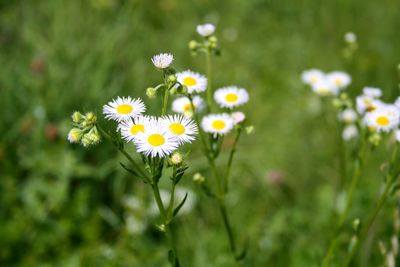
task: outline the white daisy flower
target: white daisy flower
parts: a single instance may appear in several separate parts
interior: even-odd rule
[[[363,90],[363,94],[366,96],[374,98],[380,98],[382,95],[382,90],[380,88],[372,87],[364,87]]]
[[[197,134],[198,130],[197,125],[192,120],[181,115],[170,115],[162,118],[161,121],[167,131],[173,135],[177,137],[179,143],[181,144],[186,143],[191,143],[194,139],[195,141],[195,135]]]
[[[159,120],[155,118],[151,118],[145,126],[144,132],[137,134],[133,141],[136,146],[138,152],[143,154],[147,156],[156,157],[164,157],[167,155],[169,155],[177,149],[179,145],[178,139],[167,130],[164,126]]]
[[[396,107],[389,105],[391,106],[384,106],[377,109],[366,114],[365,118],[364,119],[365,123],[367,126],[377,130],[379,132],[387,132],[395,128],[399,125],[400,115],[400,113]]]
[[[225,135],[231,131],[235,124],[234,120],[233,119],[230,115],[226,113],[221,113],[223,114],[210,114],[204,117],[203,118],[201,124],[202,127],[205,132],[211,133],[215,136],[220,135]]]
[[[144,132],[150,120],[154,120],[155,119],[148,116],[140,116],[133,119],[129,119],[125,121],[123,121],[118,125],[118,129],[121,131],[121,135],[123,139],[129,142],[134,140],[137,135]]]
[[[141,115],[146,109],[145,105],[140,98],[135,99],[130,97],[117,97],[117,99],[111,101],[107,104],[103,106],[103,114],[105,114],[105,118],[115,120],[119,122],[127,120],[130,118],[134,118]]]
[[[213,24],[209,24],[209,23],[207,24],[197,25],[196,29],[198,33],[199,34],[204,37],[207,37],[211,35],[215,32],[215,26]]]
[[[330,73],[329,72],[326,76],[326,79],[335,86],[340,89],[343,89],[347,87],[351,82],[351,76],[348,74],[344,72],[340,71],[335,71]]]
[[[364,114],[362,113],[373,111],[380,107],[385,105],[383,102],[370,96],[363,95],[356,97],[356,104],[357,112],[360,114]]]
[[[330,82],[329,82],[325,79],[323,79],[319,81],[312,85],[312,90],[317,94],[322,97],[327,96],[337,95],[339,91],[338,87],[337,87]]]
[[[214,94],[214,98],[217,103],[222,107],[230,108],[231,109],[237,106],[239,106],[249,101],[249,95],[248,93],[245,89],[236,87],[237,86],[227,86],[229,87],[224,87],[216,90]]]
[[[189,94],[196,93],[194,92],[199,93],[205,91],[207,87],[207,78],[204,76],[198,73],[189,70],[185,70],[187,71],[180,72],[176,74],[177,78],[177,80],[180,84],[184,85],[188,88],[188,92]]]
[[[246,118],[245,114],[243,112],[237,111],[239,112],[233,112],[231,115],[233,119],[235,124],[238,124],[244,121]]]
[[[156,55],[151,58],[151,60],[155,67],[162,69],[168,68],[172,63],[174,59],[173,55],[169,53],[161,53],[157,55]]]
[[[190,101],[188,97],[182,97],[175,99],[172,103],[172,111],[179,113],[184,114],[192,112],[192,107]],[[201,112],[204,108],[204,101],[201,97],[197,96],[193,96],[193,104],[196,112]]]
[[[311,69],[309,70],[303,71],[301,76],[302,80],[305,84],[312,85],[324,79],[325,78],[325,74],[321,70],[315,69]]]
[[[356,112],[352,109],[346,109],[339,113],[338,116],[339,121],[341,121],[347,124],[349,124],[354,123],[357,117],[357,116]]]
[[[352,139],[358,136],[358,130],[356,126],[354,125],[348,125],[343,129],[342,136],[343,140],[347,141]]]

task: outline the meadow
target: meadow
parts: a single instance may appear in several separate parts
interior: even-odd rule
[[[301,74],[305,69],[316,68],[326,71],[343,70],[351,75],[353,81],[346,91],[351,98],[361,94],[364,85],[382,88],[384,101],[392,102],[399,96],[400,70],[399,2],[395,0],[343,0],[329,1],[307,0],[290,1],[254,0],[242,1],[180,0],[108,0],[68,1],[64,0],[30,1],[0,1],[0,101],[1,110],[0,137],[0,266],[57,266],[62,267],[95,266],[169,266],[166,256],[167,246],[162,235],[154,226],[159,221],[147,186],[119,167],[126,159],[105,141],[88,149],[68,142],[67,137],[71,125],[70,118],[73,111],[93,111],[105,125],[112,125],[102,117],[102,106],[117,96],[139,96],[149,103],[156,103],[146,97],[146,89],[159,81],[160,73],[156,71],[150,59],[155,54],[168,51],[175,56],[174,66],[181,70],[188,69],[206,74],[205,62],[202,56],[192,56],[188,47],[189,41],[197,38],[196,25],[204,23],[214,23],[222,54],[213,61],[213,87],[217,87],[234,84],[247,89],[251,100],[242,109],[254,131],[240,140],[233,165],[230,190],[226,200],[238,245],[247,252],[241,265],[259,267],[309,267],[320,266],[334,234],[337,214],[335,206],[343,206],[341,185],[345,188],[350,182],[355,143],[347,142],[344,151],[340,150],[341,136],[336,114],[329,101],[323,101],[301,82]],[[181,226],[175,230],[182,266],[196,267],[211,266],[219,267],[234,266],[218,210],[193,179],[195,173],[205,171],[208,161],[194,148],[188,160],[190,167],[181,182],[183,192],[190,192],[191,200],[185,203],[186,209],[175,221]],[[386,141],[371,152],[365,162],[343,237],[330,266],[342,266],[349,249],[354,219],[359,218],[362,225],[382,190],[382,177],[393,143]],[[389,266],[382,254],[382,243],[388,248],[398,234],[399,195],[393,193],[363,242],[350,266]],[[358,48],[351,59],[343,57],[345,32],[354,32],[357,36]],[[234,138],[228,135],[221,150],[227,151]],[[159,112],[159,105],[148,104],[149,112]],[[340,172],[342,164],[347,166],[344,173]],[[193,145],[197,149],[201,144],[197,140]],[[166,187],[165,181],[161,181],[160,188]]]

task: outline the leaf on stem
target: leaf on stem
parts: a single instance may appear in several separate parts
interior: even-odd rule
[[[174,209],[173,213],[173,217],[175,217],[178,213],[179,211],[182,207],[186,201],[188,194],[189,193],[186,193],[183,199],[179,205]]]

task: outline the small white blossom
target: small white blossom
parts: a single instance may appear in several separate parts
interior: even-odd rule
[[[215,32],[215,26],[212,24],[204,24],[202,25],[198,25],[196,29],[198,33],[199,34],[204,37],[207,37],[211,35]]]
[[[170,66],[174,59],[173,55],[169,53],[162,53],[152,57],[151,60],[155,67],[162,69],[168,68]]]

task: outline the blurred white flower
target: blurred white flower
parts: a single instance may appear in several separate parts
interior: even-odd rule
[[[343,129],[342,136],[343,140],[347,141],[352,139],[358,136],[358,130],[356,126],[354,125],[348,125]]]
[[[146,224],[145,224],[140,220],[136,218],[136,217],[132,215],[128,215],[126,219],[126,227],[127,231],[131,234],[140,234],[144,232],[146,228]]]
[[[337,95],[339,91],[338,87],[337,87],[333,84],[325,79],[323,79],[319,81],[312,85],[312,90],[317,94],[320,96],[328,96]]]
[[[340,89],[345,89],[351,82],[351,76],[348,74],[344,72],[340,71],[333,71],[335,72],[331,72],[326,75],[326,79],[335,86]]]
[[[170,66],[174,59],[173,55],[169,53],[161,53],[157,55],[156,55],[151,58],[151,60],[155,67],[162,69],[168,68]]]
[[[387,132],[395,128],[399,125],[400,116],[400,112],[399,111],[395,106],[391,105],[384,105],[386,106],[382,106],[377,109],[366,114],[364,121],[368,127],[375,129],[379,132]]]
[[[363,95],[356,97],[356,104],[357,112],[360,114],[362,114],[366,112],[370,112],[377,109],[379,107],[385,105],[382,101],[379,100],[369,96]]]
[[[237,87],[238,86],[227,86],[229,87],[225,87],[217,89],[214,93],[214,100],[218,103],[220,107],[225,108],[233,109],[233,108],[244,104],[248,102],[249,98],[249,94],[248,93],[245,89]]]
[[[380,98],[382,95],[382,90],[380,88],[372,87],[364,87],[363,90],[363,94],[366,96],[374,98]]]
[[[325,78],[325,74],[321,70],[315,69],[311,69],[302,72],[301,77],[302,80],[305,84],[312,85],[324,79]]]
[[[395,137],[397,142],[400,142],[400,131],[398,128],[394,133]]]
[[[347,32],[346,34],[345,32],[344,39],[347,43],[353,43],[357,41],[357,37],[355,33],[351,32]]]
[[[246,118],[245,114],[243,112],[237,111],[239,112],[233,112],[231,115],[233,119],[235,124],[238,124],[244,121]]]
[[[221,113],[223,114],[210,114],[204,117],[203,118],[201,124],[203,130],[208,133],[212,133],[214,136],[221,135],[225,135],[229,133],[232,129],[234,127],[235,123],[233,119],[230,115],[226,113]]]
[[[192,107],[190,101],[188,97],[179,97],[172,102],[172,111],[186,115],[193,112]],[[201,112],[204,108],[204,101],[200,96],[196,96],[194,97],[193,98],[193,105],[195,109],[195,112]]]
[[[340,113],[339,112],[338,119],[341,121],[347,124],[351,124],[352,123],[356,120],[357,116],[356,112],[352,109],[345,109],[345,110]]]
[[[210,23],[206,24],[199,25],[196,27],[197,33],[204,37],[207,37],[211,35],[215,32],[215,26],[212,24],[208,24]]]

